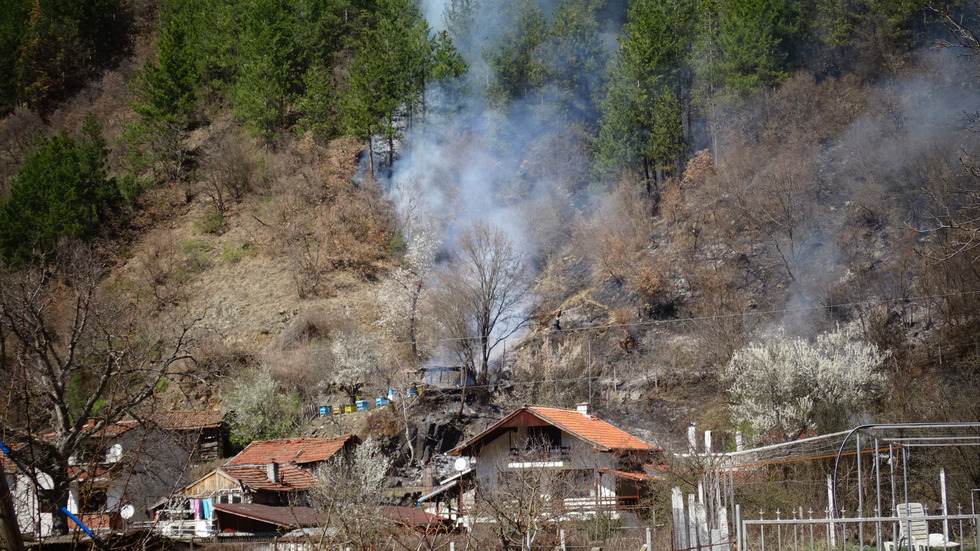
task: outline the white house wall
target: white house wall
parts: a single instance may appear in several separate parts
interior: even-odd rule
[[[524,426],[505,430],[500,436],[486,444],[481,450],[475,466],[476,480],[493,480],[499,472],[513,470],[510,455],[510,449],[519,447],[528,439],[528,430]],[[593,470],[616,467],[616,457],[612,453],[596,451],[592,444],[561,430],[561,446],[568,448],[568,460],[561,462],[561,466],[534,466],[535,462],[527,462],[523,468],[551,468],[563,470]],[[609,473],[600,474],[599,497],[604,506],[613,505],[611,513],[615,511],[615,477]],[[596,501],[596,487],[590,484],[588,498],[576,498],[584,504],[589,503],[594,508]]]
[[[52,534],[53,517],[51,513],[39,513],[39,504],[35,485],[27,476],[20,474],[12,475],[8,474],[8,483],[13,501],[15,513],[20,531],[25,534],[31,534],[37,537],[46,537]],[[38,473],[42,484],[47,483],[50,488],[50,479],[42,473]]]

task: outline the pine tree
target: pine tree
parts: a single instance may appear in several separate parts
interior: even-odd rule
[[[693,40],[688,30],[692,27],[693,7],[692,2],[661,0],[636,0],[631,4],[621,50],[612,67],[606,96],[602,104],[602,117],[597,145],[596,173],[601,177],[632,164],[638,164],[643,172],[648,192],[656,197],[655,183],[679,169],[681,155],[685,148],[681,95],[688,93],[685,80],[681,78]]]
[[[7,201],[0,206],[0,251],[8,261],[17,262],[29,260],[37,253],[45,253],[52,249],[60,237],[87,238],[95,236],[101,225],[122,200],[114,180],[107,178],[106,165],[108,152],[98,124],[90,114],[86,119],[81,135],[76,139],[63,132],[49,138],[39,137],[35,142],[33,151],[27,155],[16,177],[11,183],[11,192]]]
[[[543,13],[539,7],[529,0],[524,0],[511,7],[512,20],[508,29],[504,31],[496,41],[485,49],[483,56],[492,70],[492,79],[485,93],[491,103],[498,106],[505,106],[538,90],[548,79],[547,69],[538,56],[538,48],[547,40],[547,24]]]
[[[786,58],[783,41],[786,29],[787,6],[785,0],[724,0],[721,4],[718,43],[721,56],[718,65],[719,75],[725,86],[735,93],[745,95],[766,87],[774,86],[787,77],[783,65]]]

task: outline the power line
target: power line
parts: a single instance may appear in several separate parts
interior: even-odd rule
[[[597,324],[561,329],[559,333],[574,333],[638,327],[667,325],[681,323],[692,323],[747,317],[760,317],[845,308],[893,303],[918,303],[932,300],[953,298],[980,295],[980,290],[961,291],[961,292],[893,298],[881,298],[824,305],[776,309],[760,311],[750,311],[726,314],[718,314],[680,318],[640,321],[623,323]],[[445,337],[434,339],[430,342],[456,342],[478,340],[483,337],[477,336],[470,337]],[[392,344],[412,344],[412,341],[396,341]]]

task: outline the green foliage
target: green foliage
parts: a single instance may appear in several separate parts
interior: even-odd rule
[[[201,232],[211,234],[220,234],[224,231],[226,222],[224,213],[220,210],[215,208],[209,208],[201,215],[197,222],[197,227]]]
[[[89,115],[77,140],[63,133],[50,137],[38,137],[11,185],[10,197],[0,207],[0,252],[9,261],[17,262],[31,259],[35,253],[49,251],[61,237],[84,239],[94,237],[107,217],[122,203],[122,197],[114,180],[107,177],[106,168],[107,150],[98,123]]]
[[[211,245],[200,240],[185,240],[181,242],[180,247],[184,255],[184,265],[180,270],[181,273],[177,274],[182,280],[186,280],[190,274],[194,274],[202,272],[211,266],[211,262],[209,253],[215,248]]]
[[[357,40],[355,57],[351,60],[347,91],[341,101],[341,114],[345,131],[359,139],[366,140],[377,132],[391,141],[399,135],[400,127],[397,123],[404,108],[410,107],[421,98],[427,82],[432,76],[428,71],[433,45],[429,38],[430,31],[427,23],[410,0],[380,0],[376,20]]]
[[[301,130],[311,132],[315,138],[324,139],[336,132],[335,112],[336,99],[334,95],[334,85],[329,68],[320,63],[315,63],[304,73],[303,82],[305,90],[297,102],[297,108],[304,114],[298,126]]]
[[[603,81],[601,76],[608,62],[608,57],[600,35],[600,27],[596,17],[596,10],[602,5],[594,0],[561,0],[549,25],[548,40],[538,49],[538,56],[546,68],[551,83],[557,95],[557,110],[577,120],[591,121],[595,119]]]
[[[685,1],[677,2],[665,0],[637,0],[631,4],[620,53],[612,66],[606,96],[601,105],[602,115],[597,143],[596,174],[602,177],[633,163],[641,163],[648,182],[653,176],[650,170],[660,170],[670,174],[678,168],[685,145],[680,102],[678,96],[681,90],[681,75],[686,53],[693,43],[693,37],[688,30],[694,17],[694,3]]]
[[[122,42],[123,30],[120,24],[123,18],[117,3],[110,0],[2,0],[0,4],[0,112],[11,109],[16,103],[27,102],[31,107],[43,110],[68,89],[80,84],[94,73],[94,69],[116,55]]]
[[[169,380],[165,377],[161,377],[152,391],[156,394],[161,394],[166,391],[169,386]]]
[[[721,81],[734,92],[740,94],[749,94],[762,88],[776,85],[786,77],[783,64],[787,56],[784,41],[788,27],[788,6],[786,0],[722,0],[720,4],[720,24],[717,38],[720,54],[718,69]]]
[[[201,77],[195,64],[195,47],[192,22],[189,18],[194,0],[172,0],[164,6],[157,43],[158,54],[156,59],[148,59],[142,69],[133,78],[131,108],[141,116],[139,120],[125,129],[123,140],[126,146],[131,169],[137,174],[151,168],[156,168],[163,179],[178,180],[182,178],[189,154],[183,144],[184,135],[195,120],[196,88]]]
[[[277,385],[267,370],[257,370],[237,380],[224,398],[226,409],[231,412],[230,421],[230,438],[233,443],[244,445],[257,440],[266,440],[287,437],[293,433],[298,419],[296,405],[288,397],[278,390]]]
[[[18,53],[21,49],[24,27],[28,12],[28,4],[22,0],[0,0],[0,113],[11,109],[18,101],[21,96],[16,80]]]
[[[543,86],[547,78],[547,69],[540,59],[535,55],[537,48],[543,44],[547,37],[547,24],[542,10],[530,0],[524,0],[511,6],[513,21],[495,42],[484,50],[483,56],[492,70],[493,78],[485,93],[492,104],[503,105],[522,98]]]
[[[389,253],[398,255],[402,254],[407,250],[408,246],[403,234],[399,231],[393,231],[388,240],[387,249]]]
[[[245,6],[239,36],[239,53],[240,59],[237,77],[230,86],[229,94],[236,116],[254,133],[271,141],[284,123],[286,111],[291,99],[290,68],[297,57],[296,42],[290,35],[292,14],[285,0],[259,0]]]
[[[236,263],[244,256],[254,251],[254,247],[248,243],[246,243],[241,246],[236,246],[231,243],[225,243],[221,252],[221,258],[223,262],[230,263]]]

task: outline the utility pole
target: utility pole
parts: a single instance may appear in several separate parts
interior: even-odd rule
[[[6,479],[6,475],[3,469],[2,461],[0,463],[0,549],[7,551],[24,551],[23,542],[20,532],[13,504],[13,500]]]

